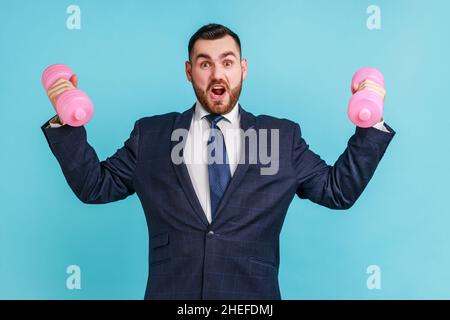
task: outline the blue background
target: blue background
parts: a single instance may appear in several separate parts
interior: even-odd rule
[[[355,128],[346,115],[351,76],[360,67],[370,65],[381,69],[386,79],[385,119],[397,132],[375,175],[357,203],[350,210],[337,212],[297,198],[292,202],[281,236],[280,285],[283,299],[389,299],[450,298],[449,170],[450,152],[449,136],[450,94],[448,77],[450,70],[449,19],[450,5],[449,1],[349,1],[263,1],[259,0],[207,1],[0,1],[0,118],[3,124],[0,139],[0,299],[142,299],[147,275],[148,235],[143,211],[136,195],[119,202],[102,205],[86,205],[78,201],[69,188],[39,128],[54,113],[40,82],[42,71],[52,63],[67,63],[79,76],[79,87],[89,94],[95,105],[95,116],[87,126],[88,140],[103,160],[125,142],[137,118],[173,111],[184,111],[194,103],[195,95],[183,72],[189,37],[202,25],[212,22],[226,24],[241,37],[243,52],[249,63],[249,73],[239,102],[250,112],[288,118],[300,123],[304,137],[314,151],[332,165],[344,149]],[[68,30],[66,9],[71,3],[81,7],[81,30]],[[81,268],[81,290],[68,290],[66,268],[73,263]],[[372,4],[381,7],[381,30],[368,30],[366,8]],[[378,265],[381,269],[381,290],[369,290],[366,285],[368,265]]]

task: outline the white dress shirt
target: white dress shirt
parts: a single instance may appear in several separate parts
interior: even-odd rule
[[[210,122],[204,117],[210,113],[197,101],[183,153],[183,157],[185,162],[196,194],[209,222],[211,223],[211,210],[209,181],[207,161],[207,141],[209,137],[210,129]],[[228,114],[223,115],[224,119],[218,122],[217,126],[219,127],[223,135],[229,161],[231,176],[233,176],[240,158],[241,150],[241,140],[240,119],[238,103],[232,109]]]

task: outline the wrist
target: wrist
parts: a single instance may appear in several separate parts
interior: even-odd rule
[[[56,116],[52,118],[49,122],[50,126],[55,127],[63,126],[64,124],[60,119],[58,115],[56,115]]]

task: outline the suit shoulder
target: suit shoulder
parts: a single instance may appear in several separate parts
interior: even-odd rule
[[[263,114],[261,115],[256,116],[256,121],[259,122],[260,126],[263,127],[280,128],[284,128],[289,127],[290,129],[294,129],[298,124],[295,122],[286,118],[281,118],[273,116]]]
[[[171,112],[163,114],[162,114],[144,117],[136,121],[136,125],[138,125],[142,129],[162,127],[171,127],[175,120],[180,114],[179,112]]]

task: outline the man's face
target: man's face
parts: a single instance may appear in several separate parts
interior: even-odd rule
[[[227,35],[221,39],[209,40],[200,39],[195,42],[191,55],[191,61],[186,61],[186,74],[188,79],[192,84],[198,100],[205,108],[209,113],[225,114],[231,111],[237,102],[242,88],[242,82],[246,78],[247,70],[247,62],[245,59],[241,60],[238,46],[235,41],[231,36]]]

